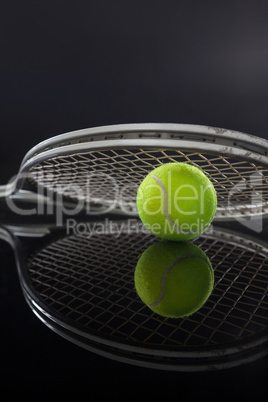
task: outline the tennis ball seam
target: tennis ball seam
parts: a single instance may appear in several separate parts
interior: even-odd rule
[[[159,177],[154,175],[150,175],[159,185],[162,191],[164,198],[164,214],[167,220],[177,232],[185,234],[192,234],[199,233],[200,231],[200,229],[195,231],[185,231],[181,229],[175,224],[171,218],[168,213],[168,207],[167,192],[165,187],[162,181]],[[201,229],[202,231],[204,230],[208,227],[209,227],[211,222],[209,222]]]
[[[206,259],[201,256],[200,256],[193,254],[186,254],[186,255],[178,257],[167,267],[162,276],[161,281],[161,289],[160,294],[158,298],[154,303],[148,305],[151,307],[157,307],[162,300],[164,296],[164,292],[165,284],[166,279],[169,272],[177,262],[186,258],[198,258],[202,260],[206,263],[210,270],[211,274],[213,274],[213,272],[212,268],[208,262],[207,263]]]

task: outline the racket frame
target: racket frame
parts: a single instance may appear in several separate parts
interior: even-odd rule
[[[150,149],[178,149],[235,158],[255,163],[259,163],[268,168],[268,141],[264,139],[236,131],[198,125],[183,124],[150,123],[140,124],[123,124],[78,130],[56,136],[42,142],[34,147],[25,155],[18,173],[6,186],[0,186],[0,198],[7,197],[34,202],[43,197],[43,202],[51,203],[50,197],[43,194],[39,195],[31,190],[23,190],[23,185],[30,172],[31,168],[37,164],[52,158],[76,154],[81,154],[96,150],[143,148]],[[230,212],[229,208],[218,208],[214,220],[233,220],[246,215],[250,217],[268,216],[268,203],[256,203],[253,207],[235,206],[235,211]],[[117,206],[113,213],[124,214]],[[99,207],[93,204],[91,210],[95,212]]]
[[[65,339],[89,351],[118,361],[149,368],[173,371],[201,371],[216,370],[233,367],[254,361],[267,355],[268,351],[268,339],[267,328],[256,334],[240,341],[227,343],[223,346],[208,345],[200,347],[178,347],[174,349],[170,347],[154,347],[146,345],[142,346],[129,342],[116,341],[94,331],[90,332],[85,331],[81,325],[72,325],[72,321],[53,310],[37,297],[31,284],[27,279],[25,260],[26,260],[22,245],[23,238],[43,239],[47,236],[53,238],[53,228],[46,225],[38,226],[33,224],[28,226],[8,226],[0,228],[0,238],[7,241],[13,247],[22,291],[26,301],[33,312],[46,326]],[[268,258],[268,248],[266,242],[247,234],[225,229],[215,226],[212,233],[203,236],[226,241],[244,248],[255,250]]]

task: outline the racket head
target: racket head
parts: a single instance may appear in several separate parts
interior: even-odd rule
[[[203,234],[193,241],[208,255],[213,267],[215,276],[215,284],[212,294],[206,304],[192,316],[177,320],[160,317],[141,302],[135,290],[133,277],[136,263],[142,252],[151,244],[157,241],[152,235],[144,231],[139,221],[119,219],[112,221],[83,222],[92,231],[88,233],[66,235],[66,230],[48,231],[44,229],[38,238],[36,229],[31,235],[29,229],[25,232],[28,238],[20,230],[20,241],[17,237],[14,241],[18,270],[23,293],[33,312],[51,329],[66,339],[88,350],[119,361],[151,368],[181,371],[195,371],[221,369],[252,361],[267,354],[267,308],[268,254],[267,245],[257,238],[217,227]],[[27,241],[32,235],[36,242]],[[25,242],[30,244],[30,248],[25,247]],[[103,233],[100,229],[100,224],[104,229]]]
[[[122,215],[132,214],[137,216],[136,203],[136,194],[139,184],[148,173],[159,165],[170,162],[184,162],[199,167],[210,178],[217,192],[218,204],[215,220],[238,219],[247,216],[266,216],[268,212],[268,141],[254,136],[234,131],[204,126],[179,124],[129,124],[99,127],[66,133],[45,141],[33,148],[25,157],[16,180],[9,187],[9,192],[15,193],[22,190],[26,182],[43,195],[45,190],[58,195],[72,201],[84,203],[86,207],[90,204],[89,214],[96,214],[113,212]]]

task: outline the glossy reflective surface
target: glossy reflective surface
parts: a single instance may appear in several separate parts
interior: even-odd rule
[[[151,311],[139,298],[134,286],[134,271],[140,255],[152,244],[160,240],[144,230],[139,221],[134,219],[81,222],[67,234],[67,228],[59,233],[47,235],[35,240],[37,245],[26,248],[30,238],[24,238],[17,257],[19,273],[25,297],[35,313],[50,327],[68,339],[91,351],[96,345],[96,353],[103,352],[108,347],[114,359],[122,361],[122,354],[134,364],[178,370],[196,370],[238,365],[250,354],[250,360],[261,356],[266,343],[267,315],[268,249],[265,242],[252,233],[246,233],[240,224],[240,232],[230,228],[215,226],[192,242],[204,251],[210,260],[214,271],[215,281],[212,293],[203,307],[191,316],[179,319],[165,318]],[[240,356],[243,351],[247,356]]]
[[[179,320],[163,319],[150,311],[138,298],[134,288],[133,275],[136,261],[141,251],[157,240],[148,235],[122,233],[118,238],[106,234],[104,242],[98,242],[100,233],[91,236],[91,240],[84,235],[72,234],[68,236],[62,233],[57,238],[33,241],[23,238],[23,256],[27,256],[26,271],[32,287],[28,288],[28,295],[40,293],[42,302],[35,310],[47,325],[37,319],[25,301],[19,284],[13,256],[9,246],[1,241],[1,252],[6,262],[1,271],[1,309],[6,331],[2,332],[2,344],[10,347],[3,347],[3,358],[10,363],[6,365],[7,373],[16,373],[18,369],[14,365],[18,359],[23,359],[23,366],[27,360],[28,370],[32,372],[34,360],[39,367],[39,358],[48,363],[52,359],[55,363],[55,370],[63,370],[64,376],[68,378],[63,365],[68,366],[70,360],[77,365],[79,360],[86,373],[91,373],[93,369],[92,365],[104,367],[114,370],[114,375],[126,376],[131,372],[139,377],[145,369],[148,376],[152,375],[150,369],[143,368],[144,363],[130,365],[129,356],[118,352],[118,345],[127,346],[127,350],[137,351],[137,347],[157,350],[154,359],[158,364],[163,362],[160,350],[171,351],[171,355],[176,357],[176,364],[183,363],[181,353],[183,348],[188,362],[180,374],[186,379],[189,368],[189,347],[193,352],[198,346],[202,361],[208,360],[214,346],[221,345],[221,354],[232,353],[226,361],[230,364],[234,350],[230,345],[248,345],[254,346],[250,353],[244,356],[244,361],[235,361],[227,372],[233,375],[240,369],[246,377],[248,369],[252,376],[251,366],[260,376],[266,360],[257,354],[263,349],[252,345],[253,335],[260,333],[267,323],[266,305],[264,293],[267,288],[267,257],[265,257],[267,225],[259,236],[250,233],[238,225],[228,223],[225,228],[214,228],[214,234],[194,240],[210,256],[215,272],[215,287],[213,293],[204,307],[197,313],[191,317]],[[62,328],[63,321],[66,325],[70,323],[83,332],[83,337],[70,339]],[[41,314],[40,306],[55,314],[53,321],[46,315]],[[234,229],[240,229],[240,236],[235,238],[233,230],[230,236],[230,225]],[[148,349],[142,359],[148,363]],[[195,373],[193,362],[191,362],[190,372]],[[92,341],[97,335],[98,347]],[[148,366],[153,367],[151,355]],[[61,323],[61,327],[56,325],[55,319]],[[226,374],[226,369],[218,371]]]

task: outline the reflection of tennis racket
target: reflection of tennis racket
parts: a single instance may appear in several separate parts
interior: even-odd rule
[[[1,228],[1,237],[6,240],[14,247],[21,285],[26,299],[37,316],[54,331],[70,341],[96,353],[121,361],[148,367],[172,370],[203,370],[230,367],[254,360],[265,355],[267,351],[267,317],[268,247],[255,238],[217,228],[202,235],[193,241],[209,256],[215,272],[215,286],[211,296],[206,303],[198,312],[187,318],[181,319],[165,319],[154,313],[141,302],[134,289],[134,281],[133,276],[136,263],[140,255],[149,245],[158,240],[141,227],[139,220],[120,219],[111,221],[107,220],[84,223],[83,234],[77,234],[78,228],[73,227],[70,234],[66,236],[66,228],[55,233],[45,226],[39,227]]]
[[[208,175],[217,190],[218,206],[215,219],[233,218],[266,214],[268,210],[268,141],[252,136],[232,131],[202,126],[171,124],[126,124],[82,130],[61,135],[43,142],[35,147],[26,155],[16,178],[7,185],[0,187],[0,197],[6,196],[15,203],[21,200],[35,201],[42,199],[46,202],[51,201],[51,194],[64,197],[65,199],[90,205],[90,212],[112,211],[119,213],[136,213],[135,206],[136,191],[139,184],[149,171],[163,163],[172,162],[186,162],[199,167]],[[35,192],[39,192],[38,199]]]

